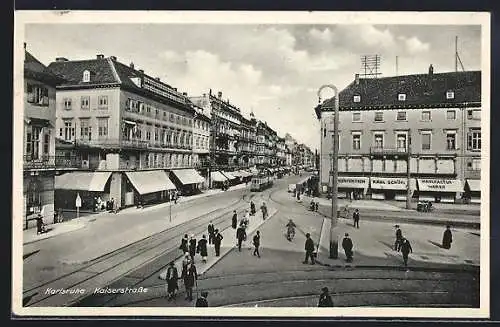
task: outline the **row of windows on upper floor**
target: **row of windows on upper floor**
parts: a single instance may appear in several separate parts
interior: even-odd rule
[[[453,100],[455,97],[455,92],[452,90],[448,90],[444,95],[444,97],[448,100]],[[398,93],[397,97],[398,101],[399,101],[403,102],[407,100],[407,94],[405,93]],[[356,94],[354,95],[353,96],[353,102],[358,103],[360,103],[362,99],[361,96],[362,95]]]
[[[44,106],[48,106],[49,104],[48,88],[42,85],[38,84],[31,83],[27,83],[27,102],[35,105]]]
[[[467,119],[480,120],[481,116],[481,110],[477,109],[467,109]],[[432,112],[429,110],[423,110],[421,114],[420,120],[428,122],[432,120]],[[457,115],[456,110],[446,110],[446,120],[457,120]],[[384,122],[384,111],[375,111],[374,116],[374,122]],[[397,111],[396,117],[396,121],[407,121],[407,111]],[[362,122],[362,112],[352,112],[352,122]],[[442,114],[442,111],[438,111],[437,114]]]
[[[467,135],[467,150],[472,151],[481,151],[481,129],[470,129]],[[446,137],[443,145],[445,150],[457,150],[458,148],[457,142],[458,140],[456,131],[452,130],[445,131]],[[400,151],[407,151],[408,147],[408,134],[405,132],[401,132],[395,131],[395,148]],[[421,131],[420,133],[421,141],[420,146],[422,151],[428,151],[432,150],[432,131]],[[385,132],[374,132],[371,142],[371,147],[379,149],[384,149],[387,145],[384,140],[385,136]],[[362,132],[358,131],[352,131],[351,134],[352,146],[352,150],[361,150],[362,144]],[[442,148],[437,149],[441,150]]]

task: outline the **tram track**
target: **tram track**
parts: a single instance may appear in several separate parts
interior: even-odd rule
[[[47,294],[47,290],[72,289],[92,289],[103,284],[102,278],[109,277],[105,284],[109,284],[110,275],[116,278],[111,278],[111,282],[164,254],[177,250],[179,236],[184,234],[206,229],[206,225],[211,221],[216,225],[224,222],[233,210],[240,210],[249,202],[248,198],[252,198],[251,194],[245,192],[240,198],[227,207],[219,208],[181,223],[172,227],[155,233],[144,238],[102,255],[84,264],[76,269],[23,291],[25,306],[63,306],[77,302],[79,297],[67,293],[63,295],[59,293]],[[165,250],[158,250],[166,243],[173,244]],[[119,273],[120,268],[126,269],[125,273]],[[65,303],[59,303],[62,298],[66,299]],[[185,230],[189,225],[189,231]],[[144,261],[144,257],[150,258]]]

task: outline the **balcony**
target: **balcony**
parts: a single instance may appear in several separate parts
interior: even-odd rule
[[[79,158],[72,156],[73,157],[61,156],[54,156],[45,155],[38,158],[34,158],[30,155],[24,155],[23,168],[27,170],[34,169],[51,169],[62,168],[60,169],[69,168],[74,168],[72,169],[82,168],[82,162]]]
[[[396,156],[405,157],[409,155],[408,150],[407,148],[387,148],[375,147],[371,147],[370,150],[370,155],[375,157],[382,156]]]
[[[122,140],[118,139],[97,139],[93,140],[85,139],[79,139],[75,141],[75,147],[85,147],[108,148],[125,148],[140,149],[144,149],[148,148],[148,142],[146,141],[134,139],[129,140],[123,139]]]

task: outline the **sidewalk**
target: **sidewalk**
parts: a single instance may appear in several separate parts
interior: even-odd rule
[[[166,208],[170,207],[170,202],[166,202],[159,204],[153,205],[142,208],[131,207],[127,207],[115,214],[106,211],[99,213],[87,215],[79,218],[75,218],[61,223],[47,225],[48,232],[43,234],[37,235],[36,228],[32,228],[23,230],[23,244],[28,244],[49,238],[81,229],[87,226],[88,223],[104,217],[109,218],[114,217],[118,219],[121,215],[135,213],[144,213]],[[187,197],[180,196],[177,202],[178,204],[188,202],[202,198],[209,197],[224,192],[219,189],[211,189],[199,194]],[[232,187],[226,192],[233,191],[246,188],[245,184],[239,184]]]
[[[394,250],[395,229],[392,223],[370,221],[366,222],[361,221],[359,229],[353,227],[351,219],[339,219],[334,231],[338,238],[339,255],[337,259],[329,259],[329,248],[331,220],[325,217],[323,225],[318,253],[318,262],[326,265],[338,267],[353,266],[371,266],[402,267],[403,262],[401,253]],[[479,266],[480,252],[480,237],[467,230],[452,229],[453,235],[452,249],[442,249],[440,245],[444,229],[440,227],[406,224],[399,224],[404,236],[408,238],[414,252],[409,255],[409,267],[442,267],[450,268],[450,264],[456,267]],[[345,233],[349,234],[354,244],[354,258],[353,263],[346,263],[342,243]]]

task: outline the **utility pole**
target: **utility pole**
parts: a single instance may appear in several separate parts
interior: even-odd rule
[[[333,85],[323,85],[318,91],[318,98],[321,103],[321,91],[325,88],[331,88],[334,92],[334,128],[332,137],[333,141],[332,169],[331,173],[332,177],[331,219],[330,236],[329,253],[329,257],[333,259],[338,259],[338,238],[336,233],[336,229],[338,217],[338,149],[339,149],[338,145],[339,137],[338,139],[339,117],[339,93],[337,87]]]
[[[406,209],[411,209],[411,193],[410,184],[411,172],[410,168],[411,156],[411,129],[409,129],[408,132],[408,141],[407,160],[407,190],[406,205]]]

